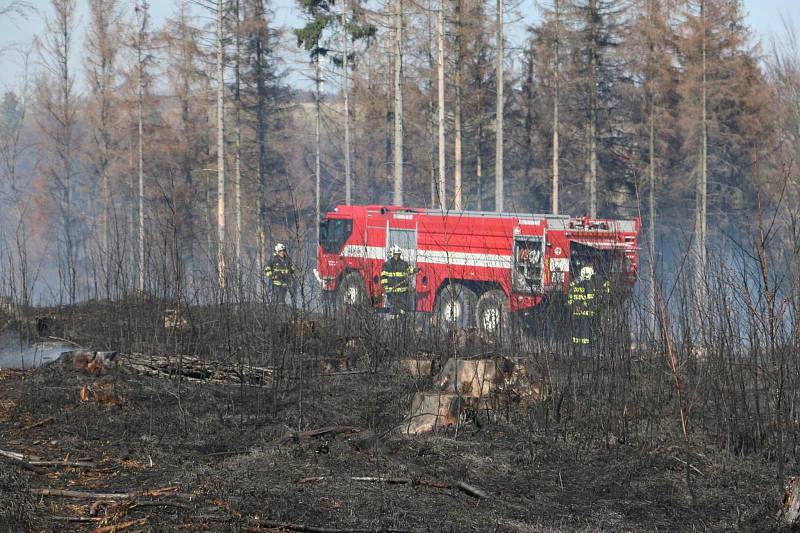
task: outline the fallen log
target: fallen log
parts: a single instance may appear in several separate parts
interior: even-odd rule
[[[309,533],[377,533],[378,531],[382,533],[408,533],[407,530],[389,529],[369,530],[371,529],[343,529],[323,527],[260,519],[251,521],[255,524],[255,527],[243,528],[246,533],[268,533],[276,530],[286,530]]]
[[[54,521],[74,522],[79,523],[90,523],[99,522],[105,519],[101,517],[80,517],[58,516],[48,516],[49,520]]]
[[[308,430],[300,433],[300,437],[305,438],[312,438],[331,434],[352,433],[358,433],[362,431],[360,428],[349,426],[330,426],[312,430]]]
[[[485,492],[475,487],[464,482],[457,482],[456,487],[460,490],[471,496],[481,499],[485,499],[489,497]]]
[[[0,460],[4,461],[11,464],[18,466],[24,469],[41,475],[47,473],[42,469],[38,468],[27,461],[21,458],[15,457],[9,454],[9,452],[4,452],[0,449]]]
[[[414,486],[424,486],[442,489],[459,490],[473,497],[480,499],[484,499],[488,498],[488,494],[480,489],[464,482],[449,483],[442,481],[393,477],[354,476],[346,478],[339,478],[346,480],[360,482],[395,484],[406,484]],[[327,480],[335,480],[336,478],[321,476],[301,478],[297,483],[312,483]]]
[[[109,493],[90,492],[56,489],[39,489],[33,488],[29,489],[32,494],[40,496],[59,497],[77,499],[110,500],[118,500],[135,499],[141,497],[173,497],[177,499],[191,500],[196,497],[191,494],[175,492],[170,489],[159,489],[151,491],[139,492]]]
[[[29,457],[21,453],[8,451],[4,450],[0,450],[0,455],[8,458],[15,459],[22,461],[28,462],[33,457]]]
[[[37,428],[54,421],[54,417],[50,416],[46,418],[35,423],[33,423],[22,428],[23,431],[27,431],[32,429]]]
[[[141,519],[133,520],[126,522],[99,527],[93,530],[92,533],[116,533],[117,531],[121,531],[137,525],[143,525],[147,523],[147,518],[143,518]]]
[[[273,371],[271,368],[240,364],[234,364],[217,361],[206,361],[193,356],[183,355],[164,356],[160,355],[147,355],[146,354],[122,354],[120,363],[138,373],[163,378],[172,378],[179,377],[188,381],[219,384],[228,384],[262,386],[271,384]]]
[[[84,461],[48,460],[41,460],[40,458],[32,456],[27,456],[23,454],[4,450],[0,450],[0,455],[8,459],[34,467],[41,466],[63,466],[81,468],[93,468],[97,466],[93,463]],[[44,471],[36,473],[44,473]]]
[[[321,428],[297,433],[292,433],[282,438],[278,441],[278,444],[285,444],[293,440],[301,440],[313,438],[330,435],[336,435],[344,433],[361,433],[363,430],[359,428],[351,426],[329,426]]]
[[[93,463],[84,461],[30,461],[30,464],[37,466],[60,466],[76,468],[97,468],[97,465]]]
[[[137,493],[108,493],[88,492],[57,489],[39,489],[33,488],[29,491],[35,495],[41,496],[58,497],[78,499],[91,499],[114,500],[118,500],[131,499],[136,497]]]
[[[190,511],[192,508],[185,504],[177,502],[163,501],[141,501],[137,500],[131,508],[132,509],[143,507],[174,507],[179,508],[186,511]]]
[[[188,355],[150,355],[138,353],[130,354],[120,354],[116,352],[100,352],[88,350],[74,350],[62,353],[56,362],[66,369],[92,374],[103,374],[117,367],[123,367],[139,374],[162,378],[180,378],[187,381],[218,384],[228,384],[252,386],[263,386],[271,384],[273,368],[202,359]]]
[[[389,477],[385,478],[377,477],[362,477],[354,476],[356,477],[340,478],[345,480],[354,481],[376,483],[399,484],[411,484],[415,482],[409,478],[393,478]],[[334,480],[337,478],[321,476],[317,476],[299,479],[298,483],[313,483],[328,480]]]

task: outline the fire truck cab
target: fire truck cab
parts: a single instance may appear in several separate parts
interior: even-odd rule
[[[639,219],[623,220],[595,219],[561,215],[452,211],[376,205],[366,206],[341,205],[326,214],[320,224],[317,276],[324,291],[334,294],[337,305],[385,307],[385,301],[379,275],[391,245],[398,245],[403,251],[403,258],[419,270],[411,282],[412,309],[432,314],[446,324],[460,328],[478,327],[487,332],[496,331],[509,321],[513,313],[530,311],[544,301],[566,293],[571,275],[584,265],[590,263],[605,276],[631,284],[635,281],[637,264],[637,238],[640,227]]]

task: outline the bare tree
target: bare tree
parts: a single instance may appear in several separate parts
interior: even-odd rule
[[[699,167],[697,173],[695,204],[695,215],[694,260],[695,288],[699,298],[698,305],[701,310],[705,307],[705,274],[706,264],[707,218],[708,128],[707,103],[707,41],[706,0],[699,0],[699,4],[701,35],[701,108],[700,131],[701,138],[699,160]]]
[[[119,0],[89,0],[90,22],[86,43],[86,68],[93,102],[89,109],[93,149],[87,151],[93,163],[96,176],[100,184],[103,212],[100,221],[100,253],[103,258],[104,281],[107,298],[111,293],[111,276],[113,259],[111,255],[112,191],[110,180],[110,168],[116,143],[114,131],[114,108],[117,71],[117,58],[120,44],[117,37],[121,29],[120,24],[121,15]]]
[[[500,212],[504,210],[504,178],[503,174],[504,162],[504,127],[503,123],[504,113],[504,55],[505,51],[504,34],[504,0],[497,0],[496,27],[496,44],[497,48],[496,71],[496,106],[495,129],[496,133],[495,186],[495,211]]]
[[[453,112],[454,118],[454,209],[463,210],[462,196],[463,166],[463,149],[462,110],[464,47],[462,11],[463,0],[455,0],[455,51],[454,80],[454,108]]]
[[[349,70],[348,43],[349,35],[347,21],[348,6],[346,0],[342,2],[341,18],[342,34],[342,70],[343,74],[342,83],[342,88],[344,103],[344,129],[345,133],[344,146],[345,172],[345,203],[350,206],[352,199],[351,157],[350,124],[350,105],[349,82]]]
[[[29,13],[37,11],[36,10],[33,5],[29,2],[21,0],[15,0],[0,6],[0,17],[11,19],[15,17],[26,18],[28,17]],[[9,46],[0,47],[0,58],[10,49],[15,47],[13,44]]]
[[[446,193],[445,122],[445,88],[444,73],[445,69],[444,60],[445,55],[444,50],[444,14],[445,4],[444,0],[440,0],[437,15],[437,48],[438,112],[438,190],[439,208],[445,212],[447,208]]]
[[[148,45],[149,3],[145,0],[141,0],[135,5],[136,25],[136,31],[134,36],[133,45],[136,55],[137,93],[137,145],[138,167],[138,286],[139,292],[144,292],[146,267],[145,251],[144,174],[144,134],[143,115],[146,69],[149,59],[147,49]]]
[[[241,278],[242,251],[242,199],[241,176],[242,149],[241,114],[242,108],[241,83],[242,29],[241,25],[242,11],[241,0],[235,0],[234,5],[235,42],[234,71],[235,79],[234,84],[235,114],[234,131],[235,152],[234,175],[235,201],[235,255],[237,278]]]
[[[28,12],[34,10],[33,5],[29,2],[18,0],[14,0],[0,7],[0,16],[19,16],[23,17],[27,16]]]
[[[216,5],[216,65],[217,87],[217,213],[217,266],[220,290],[224,289],[226,285],[225,270],[225,183],[225,140],[224,117],[224,52],[223,11],[223,0],[217,0]],[[219,296],[222,297],[222,290]]]
[[[647,186],[647,213],[648,223],[647,236],[650,267],[649,308],[649,323],[650,329],[656,336],[658,311],[656,304],[657,281],[655,274],[655,264],[657,255],[656,238],[656,191],[659,181],[659,160],[665,160],[659,149],[668,135],[669,119],[665,104],[670,93],[674,91],[673,82],[677,77],[674,69],[669,47],[674,34],[670,24],[670,8],[657,0],[643,0],[636,6],[637,12],[632,22],[631,35],[628,42],[632,49],[628,53],[635,71],[641,79],[641,87],[643,94],[641,114],[645,121],[640,131],[647,136],[647,150],[646,173],[648,177]]]
[[[40,112],[39,125],[53,155],[47,165],[47,174],[53,186],[52,194],[60,212],[63,234],[59,244],[62,267],[59,272],[63,282],[60,287],[65,290],[69,303],[75,302],[77,295],[77,237],[73,210],[74,164],[77,122],[77,104],[74,92],[74,76],[71,69],[71,62],[75,9],[75,0],[51,0],[52,16],[45,17],[45,33],[37,41],[44,75],[37,87],[37,96]]]
[[[591,217],[597,217],[597,152],[598,148],[597,137],[598,111],[598,91],[597,87],[599,47],[598,40],[599,35],[598,22],[599,18],[597,0],[589,0],[586,12],[588,18],[587,25],[589,50],[588,83],[588,110],[589,114],[587,128],[587,168],[586,179],[589,213]]]
[[[425,125],[426,137],[429,141],[426,151],[429,185],[430,207],[435,208],[438,202],[438,196],[437,191],[438,187],[437,166],[437,143],[435,131],[437,118],[434,103],[434,49],[437,38],[433,20],[436,10],[434,6],[435,0],[428,0],[427,9],[424,42],[425,42],[424,51],[428,72],[426,78],[426,91]]]
[[[321,80],[322,82],[321,68],[319,55],[317,54],[314,59],[314,93],[315,115],[315,156],[314,161],[315,183],[315,212],[317,224],[316,225],[316,242],[319,242],[320,236],[319,232],[320,230],[319,223],[321,219],[321,204],[320,200],[321,192]]]
[[[559,214],[559,131],[560,123],[559,116],[560,94],[560,45],[561,31],[560,0],[554,0],[554,26],[555,24],[553,63],[553,85],[554,89],[552,117],[552,182],[551,211],[555,214]]]
[[[12,299],[26,306],[30,304],[33,287],[33,278],[30,267],[28,240],[28,219],[32,195],[22,167],[24,157],[31,151],[32,144],[24,139],[24,130],[30,102],[29,69],[31,50],[22,53],[23,70],[19,84],[15,92],[9,91],[5,93],[0,104],[0,174],[8,188],[5,192],[0,188],[0,194],[7,193],[3,199],[6,206],[4,218],[6,231],[0,232],[0,238],[13,240],[14,250],[9,245],[9,281]]]
[[[207,148],[209,141],[204,126],[205,114],[200,112],[207,107],[206,94],[200,94],[200,89],[207,80],[207,70],[201,68],[201,62],[207,58],[200,45],[201,30],[193,26],[187,0],[182,0],[161,35],[167,46],[167,57],[169,72],[169,87],[179,106],[177,136],[176,163],[180,170],[179,196],[175,207],[181,229],[179,243],[182,249],[180,264],[185,268],[189,278],[187,282],[192,283],[197,265],[195,253],[200,224],[196,220],[200,201],[196,196],[195,172],[207,166],[209,156]]]
[[[393,202],[396,205],[402,205],[404,192],[403,183],[403,75],[403,0],[394,0],[395,4],[394,59],[394,169]]]
[[[250,57],[251,76],[254,80],[255,90],[253,106],[255,114],[254,126],[257,155],[256,167],[257,177],[257,214],[258,218],[257,253],[259,270],[263,271],[266,265],[267,201],[268,160],[267,137],[269,103],[269,89],[266,78],[270,75],[269,66],[270,40],[269,30],[266,20],[267,13],[263,0],[252,0],[252,8],[248,12],[248,34],[247,38]]]

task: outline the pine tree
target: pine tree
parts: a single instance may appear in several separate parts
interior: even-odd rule
[[[621,89],[620,85],[624,77],[624,71],[617,52],[623,29],[622,19],[624,4],[610,0],[565,0],[565,22],[573,58],[572,75],[576,88],[577,106],[583,114],[584,145],[585,149],[583,202],[589,215],[596,216],[599,208],[598,187],[613,192],[620,191],[627,185],[619,177],[625,174],[617,167],[619,149],[625,145],[625,140],[618,138],[619,123],[624,121],[623,108],[619,106]]]
[[[135,5],[135,31],[133,35],[132,46],[136,55],[135,76],[136,81],[137,153],[138,185],[138,239],[138,289],[142,294],[145,290],[145,278],[147,269],[145,251],[145,213],[144,138],[144,105],[145,93],[148,77],[148,66],[151,61],[151,57],[149,53],[150,46],[149,13],[149,2],[143,0]]]
[[[679,28],[678,59],[682,70],[679,88],[684,161],[683,172],[693,177],[694,221],[692,251],[698,308],[703,310],[706,299],[705,282],[707,248],[709,244],[708,225],[709,215],[715,218],[714,226],[723,226],[728,223],[727,214],[734,214],[745,207],[744,199],[753,196],[752,146],[763,144],[767,137],[765,83],[751,51],[748,31],[743,18],[742,5],[739,0],[685,0]],[[709,198],[718,198],[716,202],[709,207]]]
[[[344,132],[344,145],[342,151],[344,155],[345,193],[345,203],[350,205],[352,198],[350,123],[350,95],[349,84],[350,70],[355,64],[356,56],[355,51],[358,41],[362,40],[368,42],[377,31],[374,25],[365,22],[362,9],[358,2],[353,2],[351,6],[344,0],[340,1],[338,14],[335,12],[335,0],[302,0],[301,5],[307,20],[305,26],[294,30],[298,45],[306,49],[315,65],[315,71],[319,68],[320,57],[331,57],[333,63],[342,69],[342,91],[344,106],[343,116]]]
[[[656,334],[656,318],[659,312],[656,307],[657,277],[657,224],[657,187],[664,182],[663,173],[675,163],[672,147],[676,146],[675,118],[673,111],[677,102],[676,86],[678,75],[675,66],[675,36],[669,7],[655,0],[641,0],[633,7],[634,13],[625,54],[632,69],[638,89],[630,95],[636,100],[625,102],[632,110],[638,138],[646,139],[646,146],[640,147],[642,172],[646,176],[647,208],[647,260],[649,267],[650,329]]]
[[[492,153],[488,138],[492,120],[496,112],[496,103],[491,98],[496,86],[496,64],[492,58],[496,55],[492,41],[492,35],[496,29],[486,11],[488,4],[475,0],[464,0],[461,11],[461,38],[460,46],[463,51],[462,59],[464,72],[460,90],[461,108],[464,119],[462,124],[463,134],[464,165],[467,175],[475,176],[471,186],[474,197],[474,207],[479,210],[484,208],[484,197],[489,189],[484,181],[486,161],[491,161]]]
[[[279,179],[270,180],[270,176],[277,177],[285,173],[284,162],[277,150],[272,148],[273,138],[268,135],[273,132],[275,138],[283,117],[280,107],[288,100],[289,93],[277,66],[276,50],[278,35],[270,25],[267,18],[269,5],[265,0],[245,0],[242,5],[245,15],[242,25],[243,51],[241,89],[242,106],[244,112],[243,123],[251,132],[252,139],[244,142],[253,146],[243,148],[255,155],[249,165],[255,175],[257,232],[256,241],[256,254],[260,271],[266,266],[267,255],[266,242],[269,220],[268,216],[270,191],[275,191],[279,183],[286,183]]]

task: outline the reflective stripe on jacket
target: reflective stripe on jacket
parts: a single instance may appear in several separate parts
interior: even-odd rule
[[[596,285],[593,280],[587,281],[579,281],[570,282],[567,301],[568,305],[572,310],[572,315],[582,317],[593,317],[599,305],[608,303],[608,296],[611,292],[611,284],[609,280],[603,281],[595,291]]]
[[[275,286],[279,286],[286,287],[290,285],[294,273],[294,269],[290,259],[287,257],[282,257],[278,255],[274,255],[265,269],[264,276],[271,278],[271,283]]]
[[[595,309],[596,305],[594,288],[590,284],[590,282],[570,281],[567,303],[571,309],[573,316],[584,317],[593,317],[595,313]]]
[[[384,262],[381,274],[381,284],[385,293],[403,293],[407,292],[410,286],[410,277],[416,272],[415,268],[411,266],[405,261],[401,259],[397,260],[391,258]]]

